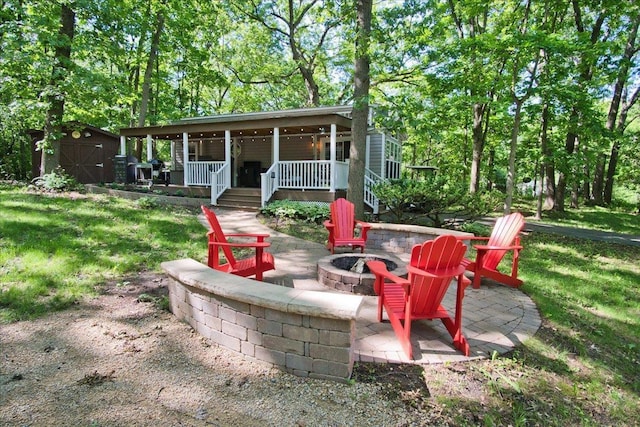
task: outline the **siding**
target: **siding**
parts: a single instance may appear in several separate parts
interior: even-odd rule
[[[379,176],[384,176],[382,166],[382,134],[375,132],[377,133],[369,133],[370,140],[369,169]]]

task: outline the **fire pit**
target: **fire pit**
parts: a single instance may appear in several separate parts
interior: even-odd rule
[[[375,295],[373,288],[375,277],[366,266],[366,262],[374,260],[385,262],[388,270],[399,276],[406,276],[406,269],[400,266],[404,264],[398,259],[389,255],[371,254],[338,254],[325,257],[318,261],[318,280],[326,286],[339,290],[364,295]]]

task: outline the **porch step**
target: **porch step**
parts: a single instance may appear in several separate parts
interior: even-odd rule
[[[261,207],[261,196],[260,189],[254,188],[229,188],[218,199],[218,207],[235,208],[255,210],[259,210]]]

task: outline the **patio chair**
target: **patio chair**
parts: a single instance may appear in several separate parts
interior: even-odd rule
[[[453,339],[454,346],[467,356],[469,355],[469,346],[462,332],[462,301],[465,289],[469,281],[464,278],[464,267],[461,263],[467,246],[452,235],[443,235],[435,239],[413,247],[410,262],[407,267],[408,275],[406,279],[390,273],[383,261],[370,261],[366,264],[375,276],[374,290],[378,295],[378,321],[382,321],[384,309],[407,357],[413,360],[413,350],[410,337],[412,321],[422,319],[440,319]],[[451,318],[448,312],[442,305],[442,301],[454,276],[457,277],[457,292],[455,312],[455,319]]]
[[[262,281],[264,272],[275,269],[274,258],[272,254],[263,250],[271,245],[263,240],[270,235],[261,233],[225,234],[222,230],[215,213],[210,209],[205,206],[201,206],[202,211],[207,219],[210,226],[210,230],[207,234],[208,238],[208,266],[213,269],[244,277],[255,275],[255,280]],[[252,256],[237,260],[232,251],[233,247],[238,248],[254,248],[256,253]],[[254,241],[245,243],[239,242],[227,242],[228,237],[238,237],[248,239],[254,239]],[[222,264],[220,258],[220,250],[221,248],[227,263]]]
[[[330,204],[330,220],[325,220],[324,225],[329,233],[327,247],[332,253],[335,253],[335,248],[340,246],[359,247],[363,254],[367,238],[367,233],[371,226],[370,224],[355,219],[355,212],[353,203],[350,202],[343,198],[339,198]],[[359,235],[356,235],[356,229],[360,230]]]
[[[473,288],[479,289],[482,277],[487,277],[505,285],[516,288],[522,285],[523,281],[517,277],[518,273],[518,266],[520,250],[522,250],[519,234],[524,226],[524,219],[521,213],[516,212],[502,217],[497,220],[490,236],[491,237],[473,237],[469,240],[485,240],[488,242],[484,245],[472,245],[476,252],[475,262],[465,258],[463,262],[465,269],[474,273],[473,282]],[[501,273],[497,268],[504,256],[509,251],[513,251],[510,274]]]

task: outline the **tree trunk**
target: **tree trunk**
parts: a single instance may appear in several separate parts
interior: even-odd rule
[[[623,57],[618,64],[620,64],[617,78],[607,118],[606,128],[614,134],[614,140],[612,145],[609,163],[606,175],[606,180],[603,191],[603,204],[610,204],[612,200],[613,185],[620,146],[620,140],[623,134],[626,120],[626,114],[630,106],[625,105],[622,112],[620,113],[622,120],[618,119],[618,125],[614,128],[619,108],[622,101],[622,95],[628,78],[630,66],[634,57],[638,50],[636,46],[637,33],[640,25],[640,14],[637,14],[631,28]],[[637,100],[638,88],[632,98],[632,104]]]
[[[162,12],[158,12],[156,18],[156,27],[152,39],[142,84],[142,91],[138,123],[139,128],[145,125],[149,102],[150,97],[151,79],[153,72],[153,67],[157,56],[160,38],[164,24],[164,17]]]
[[[566,135],[565,148],[568,160],[574,157],[575,146],[578,136],[577,132],[578,128],[577,125],[579,117],[578,110],[578,105],[573,105],[569,121],[569,128]],[[576,86],[581,86],[592,80],[595,63],[595,57],[590,57],[586,52],[578,58],[577,67],[580,71]],[[559,177],[555,201],[555,210],[562,212],[564,211],[564,200],[567,183],[567,174],[570,169],[573,174],[575,180],[575,168],[569,169],[564,165]],[[608,11],[604,8],[594,22],[590,33],[588,34],[591,45],[595,45],[598,42]],[[572,0],[571,3],[574,14],[574,21],[576,29],[579,33],[587,36],[587,31],[583,22],[581,6],[583,6],[579,0]],[[572,206],[576,201],[574,201],[576,186],[572,185]]]
[[[566,188],[567,184],[567,174],[571,167],[565,164],[559,175],[558,184],[556,188],[554,209],[559,212],[564,212]],[[577,135],[573,129],[572,129],[578,121],[578,113],[575,106],[574,106],[571,113],[569,121],[570,130],[567,133],[565,141],[565,151],[568,159],[570,159],[574,156],[577,139]]]
[[[370,65],[369,48],[372,13],[372,0],[356,0],[357,13],[354,82],[354,101],[352,115],[352,143],[350,149],[349,176],[347,194],[347,199],[354,203],[356,219],[364,219],[364,182],[366,142],[368,123],[370,75]]]
[[[591,199],[591,190],[589,176],[590,178],[590,171],[589,166],[586,162],[583,166],[583,175],[584,179],[583,179],[581,192],[582,198],[583,200],[587,201]]]
[[[571,178],[572,176],[571,185],[571,200],[570,207],[576,210],[579,206],[579,190],[578,169],[578,165],[571,165]],[[578,136],[576,135],[574,150],[574,157],[579,152],[580,146],[580,141]]]
[[[594,174],[591,191],[591,195],[586,195],[593,203],[599,206],[603,205],[603,191],[604,173],[606,158],[605,154],[600,154],[597,159]]]
[[[60,139],[62,135],[62,125],[64,110],[65,94],[62,87],[72,65],[71,60],[72,43],[75,29],[75,13],[68,5],[62,4],[60,14],[60,26],[58,32],[58,41],[55,48],[51,78],[49,84],[53,93],[47,96],[48,106],[46,114],[44,128],[44,136],[39,148],[42,150],[40,170],[40,176],[50,173],[59,165],[60,153]]]
[[[537,196],[536,212],[535,219],[539,220],[542,219],[543,198],[543,194],[546,193],[548,198],[548,186],[549,176],[546,174],[549,161],[548,134],[548,125],[549,107],[547,102],[545,102],[542,108],[540,138],[540,151],[542,159],[540,167],[540,191]]]
[[[138,126],[141,127],[145,126],[147,115],[149,110],[149,106],[151,90],[151,80],[153,72],[153,68],[157,57],[161,33],[162,33],[165,19],[162,11],[158,11],[156,17],[156,26],[151,40],[151,44],[142,84],[142,91],[140,103],[140,107],[138,121]],[[136,139],[136,155],[139,159],[142,155],[142,145],[144,144],[144,140],[140,139]]]
[[[486,104],[479,104],[477,103],[473,105],[472,145],[472,161],[470,175],[470,182],[469,191],[472,195],[479,191],[480,175],[480,169],[484,144],[483,120],[486,108]]]
[[[515,109],[514,120],[511,137],[508,170],[506,182],[506,197],[504,207],[504,215],[510,214],[513,197],[515,178],[515,163],[517,147],[517,142],[521,120],[521,112],[523,103],[525,99],[515,99]]]
[[[495,149],[491,149],[489,152],[489,159],[488,164],[489,176],[487,182],[487,189],[488,191],[492,191],[494,187],[494,182],[495,172],[494,167],[495,169]]]
[[[574,181],[572,182],[571,201],[571,205],[570,203],[571,208],[576,209],[579,207],[579,202],[578,198],[579,192],[579,187],[578,182],[575,175],[574,176]]]

